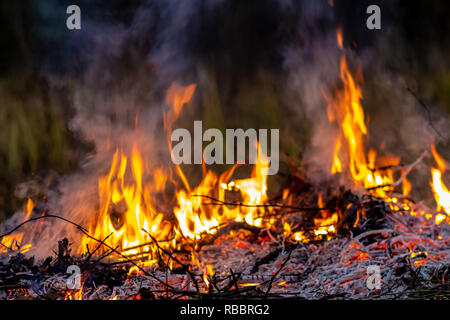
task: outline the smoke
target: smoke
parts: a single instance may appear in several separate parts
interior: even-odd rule
[[[437,106],[423,101],[423,97],[415,77],[426,73],[410,67],[413,65],[427,65],[431,61],[442,68],[445,60],[444,56],[440,56],[441,51],[430,48],[430,54],[418,57],[411,57],[411,46],[399,25],[395,24],[393,11],[399,3],[383,4],[383,30],[376,34],[365,29],[365,10],[364,3],[358,5],[338,2],[333,9],[326,1],[320,2],[302,1],[296,9],[299,20],[299,41],[286,46],[284,53],[284,68],[288,77],[286,94],[291,102],[290,108],[295,111],[299,120],[306,117],[307,121],[296,125],[310,128],[311,135],[310,144],[305,153],[306,161],[311,164],[306,174],[310,182],[319,182],[330,178],[336,133],[327,118],[325,95],[332,98],[334,87],[339,84],[339,59],[344,52],[354,74],[359,65],[365,78],[361,85],[363,96],[362,103],[368,124],[367,149],[374,147],[381,155],[390,154],[401,157],[401,163],[413,163],[423,151],[429,150],[432,141],[443,142],[448,138],[448,117],[441,112]],[[419,185],[419,189],[427,185],[430,178],[427,164],[423,164],[417,168],[421,173],[413,173],[415,184]],[[336,27],[342,27],[345,51],[339,49],[336,38]],[[346,24],[345,16],[338,16],[343,12],[342,7],[347,7],[347,12],[353,12],[352,21]],[[350,28],[359,18],[362,24],[356,28]]]
[[[68,127],[85,141],[93,145],[93,152],[86,156],[77,172],[61,178],[57,189],[49,193],[47,204],[51,214],[56,214],[87,228],[99,209],[98,196],[98,178],[108,174],[115,149],[120,149],[130,156],[132,147],[136,144],[145,162],[146,172],[153,172],[160,167],[171,167],[166,134],[163,129],[163,114],[167,107],[164,102],[164,95],[171,82],[192,81],[192,70],[195,66],[195,44],[196,34],[201,31],[196,17],[207,15],[223,1],[203,1],[199,2],[164,0],[160,1],[149,1],[139,6],[125,19],[116,19],[105,13],[102,8],[90,8],[89,14],[83,14],[82,28],[78,34],[70,35],[66,41],[79,43],[79,47],[69,59],[78,72],[59,75],[44,72],[51,69],[51,60],[43,71],[53,88],[70,88],[74,113]],[[34,236],[31,254],[41,258],[51,254],[58,240],[67,237],[75,249],[79,247],[83,234],[72,225],[60,220],[43,221],[43,230]],[[152,179],[151,175],[143,179]]]
[[[335,132],[329,123],[326,110],[327,104],[324,98],[325,92],[331,97],[330,88],[339,75],[339,58],[342,53],[337,45],[335,23],[333,15],[333,8],[329,6],[328,1],[301,1],[298,8],[299,24],[298,30],[299,36],[299,42],[287,45],[284,51],[284,66],[288,79],[287,95],[290,102],[289,107],[297,113],[303,115],[299,118],[306,118],[307,123],[299,122],[297,126],[305,126],[310,128],[311,136],[309,148],[306,152],[307,161],[315,164],[307,172],[309,181],[319,181],[328,176],[330,170],[335,141],[334,136]]]

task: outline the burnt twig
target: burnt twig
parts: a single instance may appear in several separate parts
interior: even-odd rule
[[[23,222],[8,232],[4,234],[0,235],[0,239],[7,235],[11,234],[20,228],[24,225],[31,222],[46,218],[54,218],[59,219],[73,225],[90,239],[91,239],[101,244],[111,250],[136,267],[142,272],[148,276],[156,280],[172,290],[177,291],[175,288],[166,283],[162,280],[148,272],[136,263],[124,255],[116,249],[110,246],[104,242],[90,235],[87,229],[76,223],[60,216],[46,214],[41,216],[29,219]]]
[[[402,182],[409,174],[423,159],[427,154],[428,156],[428,151],[424,151],[420,157],[413,163],[408,166],[406,166],[406,170],[405,171],[400,178],[393,183],[392,184],[388,184],[376,186],[374,187],[366,188],[368,191],[381,188],[390,187],[396,187],[402,183]]]
[[[210,196],[204,195],[191,195],[191,197],[201,197],[209,199],[215,202],[213,203],[202,203],[202,205],[222,205],[235,206],[255,208],[261,207],[262,208],[270,208],[289,209],[293,209],[299,211],[312,211],[329,210],[329,208],[311,207],[298,207],[279,204],[264,204],[256,205],[248,204],[237,202],[228,202],[217,199]]]
[[[194,274],[190,271],[188,266],[184,264],[177,258],[171,253],[160,246],[158,242],[148,231],[143,228],[142,227],[142,231],[144,231],[152,240],[159,250],[163,252],[169,256],[169,258],[181,265],[185,270],[191,278],[195,287],[196,287],[197,292],[199,292],[199,287],[196,279]]]
[[[283,262],[280,267],[270,280],[268,288],[265,294],[264,298],[268,298],[267,297],[272,287],[273,282],[284,267],[286,265],[290,258],[292,253],[292,250],[290,250],[287,257]]]

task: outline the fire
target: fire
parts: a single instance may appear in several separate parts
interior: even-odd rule
[[[336,89],[333,98],[324,97],[329,101],[327,111],[329,122],[337,125],[337,136],[335,144],[331,169],[332,174],[343,172],[348,172],[355,186],[362,186],[372,194],[382,198],[388,203],[390,208],[396,211],[408,211],[412,214],[418,214],[411,209],[409,200],[391,196],[390,194],[394,189],[394,173],[391,167],[399,165],[400,157],[385,156],[377,160],[377,152],[372,148],[366,156],[365,149],[365,142],[368,132],[365,119],[364,110],[361,104],[362,92],[357,79],[353,77],[349,70],[344,53],[340,61],[340,79],[342,83],[342,89]],[[431,185],[437,205],[437,211],[444,211],[447,215],[440,213],[436,215],[435,222],[438,224],[447,219],[450,212],[450,192],[442,180],[442,175],[446,168],[446,162],[437,152],[433,144],[432,153],[437,164],[438,168],[431,168],[432,180]],[[408,196],[411,190],[411,183],[404,175],[401,180],[403,196]],[[338,28],[337,35],[338,46],[343,50],[343,42],[342,31]],[[315,233],[325,233],[324,229],[318,229]],[[432,213],[426,213],[427,220],[432,217]],[[301,238],[304,234],[297,234]]]
[[[150,236],[141,229],[145,230],[156,239],[167,239],[172,234],[172,227],[170,223],[163,220],[163,214],[156,211],[151,202],[151,183],[143,185],[143,175],[146,174],[141,155],[136,145],[133,145],[131,158],[129,161],[124,152],[117,150],[114,155],[111,167],[108,175],[99,179],[98,186],[100,208],[97,219],[93,221],[90,230],[91,235],[98,239],[108,238],[105,242],[114,247],[118,246],[129,255],[138,255],[148,253],[152,247],[144,244],[151,242]],[[81,249],[82,253],[89,244],[94,245],[93,240],[84,236]],[[157,174],[154,179],[159,179]]]
[[[33,201],[29,198],[28,197],[26,208],[26,212],[27,212],[25,217],[24,220],[24,221],[29,219],[33,209],[35,205],[34,205]]]
[[[314,219],[314,224],[319,227],[318,228],[314,230],[314,232],[316,236],[327,235],[327,239],[330,239],[330,235],[331,235],[335,234],[337,230],[336,231],[335,225],[337,224],[338,220],[338,215],[337,213],[333,213],[330,218],[322,219]]]
[[[65,295],[64,300],[83,300],[83,291],[84,283],[79,290],[68,290],[66,293],[66,297]]]
[[[206,285],[206,287],[209,287],[210,282],[208,278],[208,276],[213,276],[214,274],[214,272],[212,266],[209,264],[204,268],[203,273],[203,280]]]
[[[204,172],[203,180],[193,189],[179,165],[174,167],[184,187],[175,191],[176,204],[172,212],[162,213],[156,209],[157,200],[151,196],[157,192],[164,192],[168,183],[172,183],[171,168],[161,168],[150,172],[142,156],[137,145],[133,145],[130,158],[124,150],[117,149],[113,157],[109,173],[98,180],[99,205],[100,209],[91,224],[89,231],[94,238],[103,240],[112,247],[118,247],[124,255],[135,258],[144,257],[151,258],[144,263],[149,266],[158,262],[152,259],[158,250],[151,238],[156,239],[164,247],[170,249],[199,239],[206,234],[214,234],[224,223],[232,221],[245,222],[253,226],[262,227],[264,213],[271,210],[259,206],[267,200],[267,174],[269,162],[258,146],[257,161],[253,168],[250,178],[230,181],[236,166],[218,176],[211,170]],[[191,100],[196,85],[184,86],[173,84],[168,91],[166,101],[172,108],[165,115],[165,126],[168,131],[180,113],[183,105]],[[245,207],[236,205],[218,205],[226,202],[226,192],[237,194],[239,198],[239,203],[245,203]],[[96,245],[87,235],[83,240],[79,251],[84,252],[88,246],[92,247]],[[145,177],[154,177],[148,182]],[[209,269],[205,274],[212,274]]]
[[[181,111],[184,104],[190,102],[196,88],[196,84],[192,84],[186,87],[181,86],[176,83],[172,83],[171,87],[168,90],[166,96],[166,104],[172,107],[172,115],[173,119],[172,121],[178,117]]]
[[[339,27],[337,30],[337,41],[340,48],[343,49],[343,36],[342,29]]]
[[[24,232],[19,232],[13,234],[4,236],[0,242],[0,254],[6,252],[10,250],[18,250],[22,253],[26,253],[30,250],[32,245],[26,240],[24,244]],[[24,219],[21,221],[24,222],[29,219],[34,208],[34,203],[29,197],[26,206],[26,213]]]
[[[304,231],[298,231],[293,233],[291,237],[294,241],[299,242],[307,243],[313,240],[324,240],[322,239],[330,240],[337,232],[337,225],[339,218],[339,216],[337,212],[332,213],[330,210],[324,210],[326,209],[320,211],[322,216],[313,219],[314,227],[311,231],[311,234],[308,234]],[[284,225],[284,232],[285,236],[291,235],[291,226],[285,222]],[[317,201],[318,208],[325,208],[322,195],[319,194]]]
[[[98,179],[99,208],[89,225],[89,236],[83,236],[79,249],[80,254],[99,245],[93,238],[98,239],[112,247],[117,248],[126,257],[142,260],[145,266],[158,265],[159,247],[166,249],[179,249],[185,245],[190,249],[195,249],[197,244],[205,235],[216,233],[227,222],[241,222],[255,227],[270,228],[275,218],[267,219],[273,209],[267,205],[267,176],[269,165],[266,156],[257,145],[257,159],[249,178],[232,181],[237,165],[219,175],[204,168],[202,181],[194,188],[179,165],[150,169],[137,144],[130,143],[130,148],[117,148],[114,153],[108,173]],[[394,173],[391,167],[399,164],[400,159],[396,157],[379,157],[373,148],[366,153],[366,141],[368,133],[365,114],[361,102],[363,97],[360,85],[361,77],[352,75],[344,53],[340,60],[340,80],[343,85],[335,89],[333,97],[324,97],[328,100],[327,113],[329,121],[337,127],[330,170],[332,174],[346,173],[355,186],[367,189],[373,194],[384,199],[393,208],[408,209],[408,203],[390,196],[389,192],[393,191]],[[282,225],[285,237],[295,241],[307,243],[312,240],[329,240],[336,235],[340,213],[326,209],[321,194],[316,201],[321,215],[313,219],[313,227],[307,231],[296,231],[295,227],[284,221]],[[438,224],[447,219],[450,212],[450,192],[441,179],[446,167],[446,162],[437,152],[433,144],[432,152],[438,168],[431,168],[432,180],[431,184],[439,213],[434,220]],[[169,135],[173,124],[181,114],[183,106],[191,101],[197,85],[183,86],[173,83],[167,92],[166,102],[170,108],[164,115],[164,127]],[[1,238],[0,253],[16,247],[25,253],[32,245],[20,246],[25,234],[16,233]],[[155,194],[166,193],[169,184],[175,187],[172,209],[162,211]],[[193,252],[192,260],[203,272],[203,281],[209,287],[210,276],[215,275],[211,265],[203,265]],[[402,181],[403,194],[407,195],[411,190],[411,183],[405,177]],[[29,219],[35,205],[29,198],[24,221]],[[67,293],[67,299],[82,298],[82,290]],[[338,46],[343,50],[342,32],[339,28],[337,35]],[[289,189],[283,189],[282,200],[290,200]],[[174,181],[174,173],[182,181],[181,187]],[[137,272],[139,268],[133,267],[130,272]],[[170,137],[168,143],[170,151],[172,147]],[[173,260],[167,262],[172,269]],[[156,238],[158,245],[153,242]]]
[[[340,79],[342,83],[342,89],[336,89],[333,98],[325,97],[328,101],[327,113],[329,122],[337,125],[337,135],[335,144],[331,169],[331,173],[334,174],[346,171],[349,172],[355,186],[362,186],[367,189],[376,188],[374,193],[379,196],[385,198],[386,192],[392,188],[382,186],[387,186],[394,181],[392,170],[385,170],[382,172],[375,170],[377,162],[377,153],[372,148],[366,156],[365,142],[368,132],[363,108],[361,102],[363,95],[357,79],[353,77],[348,67],[345,54],[342,54],[340,62]],[[339,47],[343,49],[342,31],[338,28],[337,39]],[[380,162],[386,162],[390,165],[395,165],[399,163],[399,158],[385,159]],[[362,74],[358,69],[358,75]]]
[[[238,284],[242,287],[251,287],[260,285],[260,283],[256,283],[249,282],[245,283],[240,283]]]
[[[433,143],[431,148],[433,156],[438,168],[431,168],[432,181],[430,184],[432,188],[436,203],[437,203],[437,211],[444,211],[447,215],[450,215],[450,192],[447,187],[442,180],[442,176],[447,167],[445,161],[437,152]],[[442,214],[438,214],[436,217],[436,223],[438,224],[445,220],[446,216]]]
[[[261,227],[263,223],[262,216],[269,210],[258,206],[263,204],[267,199],[267,184],[268,162],[266,157],[257,145],[257,161],[253,168],[250,178],[238,180],[230,181],[236,167],[231,168],[218,177],[215,173],[210,170],[206,172],[202,181],[196,188],[192,189],[187,179],[179,166],[176,166],[177,172],[179,176],[184,183],[185,187],[177,192],[177,205],[174,210],[178,223],[179,230],[184,237],[191,239],[200,239],[203,234],[208,233],[212,234],[216,232],[222,223],[229,221],[235,221],[240,222],[244,221],[250,225]],[[220,203],[225,203],[225,196],[227,191],[234,192],[239,194],[239,202],[247,204],[245,207],[235,206],[227,206],[205,205],[205,202],[212,202],[204,196],[212,197]],[[186,96],[186,90],[190,94],[190,88],[196,88],[191,86],[185,87],[179,87],[179,94],[169,91],[168,96]],[[177,110],[176,102],[173,102],[173,110]],[[180,101],[180,98],[176,99],[169,99],[166,101]]]

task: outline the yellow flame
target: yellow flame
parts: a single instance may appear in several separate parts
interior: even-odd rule
[[[132,149],[131,162],[122,151],[116,150],[108,176],[99,179],[98,186],[100,209],[96,218],[91,221],[90,234],[97,239],[109,238],[105,242],[113,247],[118,246],[128,255],[138,255],[148,252],[152,247],[148,246],[138,247],[151,241],[148,235],[142,229],[146,230],[156,239],[166,239],[170,237],[172,232],[172,225],[164,220],[161,213],[156,212],[149,197],[151,184],[143,185],[142,181],[144,170],[141,155],[135,144]],[[83,239],[80,251],[84,253],[87,245],[96,245],[87,235]]]
[[[138,258],[146,256],[145,265],[154,265],[158,261],[154,258],[158,250],[150,237],[160,241],[160,245],[168,249],[177,247],[184,242],[199,239],[206,233],[215,234],[222,224],[229,221],[244,221],[253,226],[262,227],[264,213],[271,210],[258,206],[266,202],[268,161],[257,145],[257,159],[250,177],[246,179],[230,181],[235,167],[218,176],[211,171],[204,170],[204,178],[196,188],[191,187],[180,166],[175,166],[176,171],[183,183],[184,188],[178,188],[175,192],[176,203],[172,212],[164,213],[157,211],[157,201],[152,195],[156,192],[164,192],[169,183],[173,183],[170,168],[149,171],[137,145],[133,145],[130,158],[126,151],[117,149],[113,157],[109,173],[99,179],[98,186],[100,210],[92,221],[89,232],[96,239],[106,239],[106,243],[113,247],[118,247],[125,256]],[[172,108],[165,116],[166,130],[171,127],[173,122],[178,116],[183,105],[190,101],[195,89],[195,84],[185,87],[173,84],[168,91],[166,101]],[[225,202],[226,191],[232,191],[239,195],[239,201],[249,206],[244,207],[204,204],[212,202],[206,196]],[[92,248],[96,243],[86,235],[83,239],[79,252],[84,252],[88,246]],[[205,276],[213,271],[207,267]],[[152,177],[151,181],[144,180],[145,177]],[[169,138],[169,149],[171,144]]]
[[[83,291],[84,283],[79,290],[73,291],[71,290],[67,291],[66,295],[64,299],[65,300],[83,300]]]
[[[244,221],[250,225],[260,227],[262,226],[262,218],[265,212],[269,211],[267,208],[257,207],[267,201],[267,175],[263,174],[268,167],[268,163],[258,147],[258,157],[250,178],[228,182],[229,177],[234,169],[227,171],[218,178],[212,171],[208,171],[199,186],[188,193],[184,190],[180,190],[177,194],[178,204],[174,212],[177,218],[183,236],[193,239],[200,239],[202,234],[207,233],[215,233],[222,222],[229,221]],[[214,195],[214,198],[221,202],[225,202],[225,190],[234,190],[239,193],[242,203],[255,207],[221,206],[204,206],[205,198],[201,197]],[[207,203],[212,201],[206,198]]]
[[[26,207],[27,213],[24,220],[28,220],[32,212],[34,207],[34,203],[33,202],[30,198],[28,198]]]
[[[186,87],[179,85],[176,83],[172,83],[166,95],[166,104],[172,107],[173,117],[172,121],[178,118],[184,104],[190,102],[196,88],[196,84],[192,84]]]
[[[434,195],[437,206],[437,211],[444,211],[447,215],[450,215],[450,192],[449,190],[442,180],[442,175],[446,168],[446,163],[444,159],[438,154],[435,148],[434,144],[432,144],[431,148],[434,159],[438,166],[438,169],[432,167],[431,170],[432,180],[430,184]],[[435,219],[436,223],[439,224],[447,218],[442,214],[438,214]]]
[[[32,244],[24,238],[24,232],[18,232],[10,235],[5,236],[0,239],[0,254],[8,251],[9,250],[19,250],[20,253],[24,253],[28,252],[31,248]],[[26,213],[24,219],[21,221],[23,222],[29,219],[34,208],[34,203],[29,197],[27,200],[26,209],[25,207]],[[26,238],[33,236],[31,231]]]
[[[337,124],[337,137],[335,142],[331,172],[333,174],[345,171],[349,173],[353,181],[356,186],[360,185],[366,188],[380,187],[389,184],[393,182],[393,175],[392,170],[387,170],[380,172],[375,170],[377,162],[377,154],[375,150],[371,149],[366,157],[365,150],[365,139],[368,133],[365,119],[364,110],[361,104],[362,97],[362,91],[358,83],[350,72],[346,61],[345,54],[343,54],[340,61],[340,79],[342,83],[341,89],[336,89],[333,98],[325,97],[328,101],[328,106],[327,111],[329,122]],[[386,197],[385,191],[391,190],[387,187],[385,188],[377,188],[373,192],[382,197]],[[342,32],[339,28],[337,34],[337,40],[340,47],[343,47]],[[388,161],[390,165],[398,164],[399,158],[392,158]]]
[[[436,150],[435,145],[436,144],[432,143],[431,148],[432,154],[435,161],[438,166],[438,168],[441,172],[445,171],[447,166],[446,163],[446,162],[443,157],[439,155],[439,154]]]

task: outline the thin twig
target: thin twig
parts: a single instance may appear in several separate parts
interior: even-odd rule
[[[0,239],[6,236],[11,234],[15,231],[22,227],[24,225],[30,222],[38,220],[45,218],[53,218],[60,219],[73,225],[77,227],[77,229],[78,229],[84,233],[85,232],[89,232],[85,228],[67,219],[60,216],[54,215],[44,214],[46,215],[38,216],[40,217],[31,218],[21,223],[14,228],[8,232],[1,235],[0,234]]]
[[[435,127],[433,123],[431,114],[430,109],[424,102],[410,87],[406,87],[407,91],[411,93],[411,94],[427,112],[428,120],[429,124],[434,131],[442,138],[444,138],[444,137]]]
[[[374,187],[366,188],[368,191],[381,188],[390,187],[396,187],[402,183],[402,182],[409,174],[423,159],[427,154],[428,156],[428,152],[427,150],[422,153],[422,154],[415,162],[405,167],[407,168],[400,178],[393,183],[391,184],[379,185]]]
[[[191,195],[191,197],[200,197],[207,198],[211,200],[217,202],[215,203],[202,203],[202,205],[221,205],[238,206],[242,207],[259,208],[257,207],[266,208],[272,208],[289,209],[293,209],[299,211],[313,211],[328,210],[331,208],[309,207],[300,207],[290,206],[278,204],[264,204],[256,205],[248,204],[237,202],[228,202],[217,199],[207,195]]]
[[[100,243],[94,251],[88,253],[88,255],[86,259],[85,260],[84,264],[88,263],[95,252],[99,250],[99,249],[102,245],[113,233],[111,232],[108,236],[103,239],[101,243]]]
[[[268,298],[267,297],[272,287],[273,282],[284,267],[286,265],[290,258],[293,250],[290,250],[287,257],[283,262],[280,267],[270,280],[268,288],[265,294],[264,298]]]
[[[177,258],[171,253],[160,246],[158,242],[148,231],[143,228],[142,227],[142,231],[143,231],[153,240],[155,245],[157,246],[159,250],[163,252],[169,256],[169,258],[173,260],[182,266],[189,275],[191,278],[197,291],[199,292],[199,287],[196,279],[194,274],[190,271],[188,266],[184,264]]]
[[[17,230],[24,225],[30,222],[46,218],[54,218],[62,220],[73,225],[84,234],[89,238],[99,243],[100,243],[120,256],[136,267],[142,272],[148,276],[156,280],[169,288],[174,291],[178,291],[175,288],[166,283],[162,280],[148,272],[136,263],[130,259],[114,248],[110,246],[102,241],[92,236],[88,233],[87,229],[78,224],[60,216],[46,214],[41,216],[27,220],[23,222],[8,232],[4,234],[0,235],[0,239],[12,233]]]

